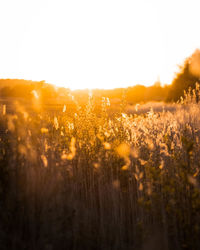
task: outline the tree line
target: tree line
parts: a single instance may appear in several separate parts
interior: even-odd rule
[[[95,102],[101,101],[102,97],[107,97],[111,100],[117,101],[123,99],[130,104],[153,101],[177,102],[181,96],[184,96],[184,91],[186,91],[190,88],[195,90],[196,83],[200,83],[200,51],[198,48],[190,57],[186,58],[182,65],[179,66],[179,70],[176,74],[170,85],[161,86],[160,82],[158,81],[152,86],[136,85],[131,87],[125,88],[119,88],[107,90],[101,89],[95,89],[92,91],[94,99],[97,101]],[[82,102],[86,102],[88,98],[88,94],[89,90],[80,90],[72,91],[66,88],[59,88],[47,83],[44,81],[40,81],[40,82],[16,79],[0,79],[0,97],[3,98],[9,97],[18,98],[23,98],[28,100],[33,97],[33,91],[37,91],[37,92],[42,102],[49,102],[56,99],[59,101],[64,100],[69,102],[71,100],[71,96],[75,97],[77,101]]]

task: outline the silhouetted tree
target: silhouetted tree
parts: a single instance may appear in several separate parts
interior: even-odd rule
[[[182,66],[179,66],[180,70],[176,75],[172,82],[169,93],[167,99],[167,101],[175,101],[179,100],[180,97],[184,95],[184,90],[188,90],[190,86],[193,90],[195,87],[196,83],[200,83],[200,50],[196,50],[190,57],[186,58]]]

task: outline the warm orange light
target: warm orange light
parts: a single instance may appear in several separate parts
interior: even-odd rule
[[[47,82],[74,89],[81,88],[111,88],[131,86],[137,84],[152,85],[159,76],[162,83],[170,83],[177,68],[176,65],[180,63],[194,51],[200,44],[199,21],[199,2],[194,0],[189,2],[185,0],[179,1],[170,0],[161,3],[159,0],[125,1],[104,0],[100,1],[85,0],[67,1],[61,0],[57,1],[37,0],[28,2],[24,0],[18,1],[3,1],[0,5],[2,12],[0,16],[1,29],[0,50],[0,78],[15,78],[35,80],[39,81],[43,79]]]

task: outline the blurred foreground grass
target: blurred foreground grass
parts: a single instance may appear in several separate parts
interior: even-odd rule
[[[49,112],[37,107],[37,97],[35,104],[36,109],[32,113],[21,104],[15,104],[9,113],[6,105],[2,103],[1,107],[0,126],[0,249],[60,249],[179,249],[200,249],[200,120],[200,107],[195,98],[195,92],[186,95],[180,103],[165,107],[154,112],[155,107],[150,109],[146,107],[140,114],[140,105],[128,110],[123,105],[111,116],[109,112],[109,100],[103,98],[101,107],[96,111],[91,95],[86,106],[81,107],[75,102],[73,111],[65,104],[61,109]]]

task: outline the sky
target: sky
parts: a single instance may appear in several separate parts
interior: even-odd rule
[[[162,84],[170,83],[178,69],[177,65],[182,64],[185,58],[191,55],[200,45],[200,34],[199,30],[200,22],[199,14],[200,0],[89,0],[0,0],[0,78],[14,78],[40,81],[44,81],[73,89],[94,88],[111,88],[132,86],[137,84],[152,85],[159,79]]]

